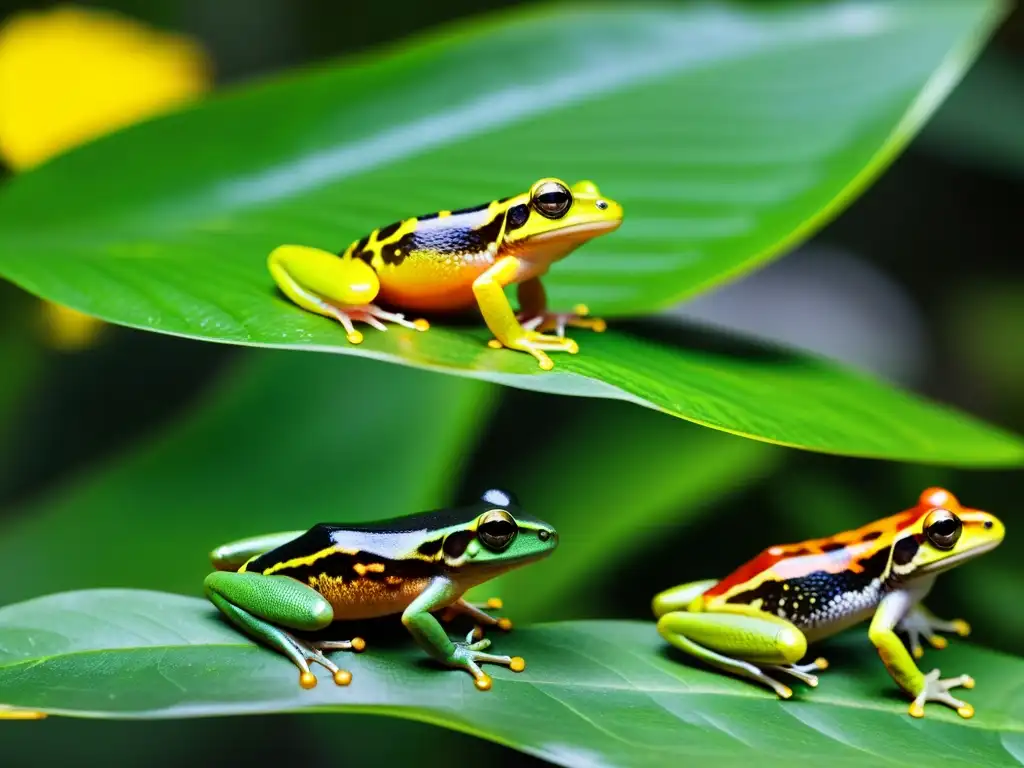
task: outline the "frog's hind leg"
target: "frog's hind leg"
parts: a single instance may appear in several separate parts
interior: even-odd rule
[[[789,687],[771,677],[762,668],[788,673],[813,686],[817,686],[817,678],[809,673],[807,668],[820,668],[817,661],[812,665],[794,665],[806,653],[807,643],[802,631],[790,623],[767,614],[708,613],[701,612],[677,611],[663,614],[656,625],[660,635],[675,647],[718,669],[749,679],[770,688],[781,698],[789,699],[793,693]]]
[[[333,621],[333,610],[330,604],[315,590],[289,577],[257,574],[217,571],[208,575],[204,583],[205,595],[232,623],[250,637],[287,656],[300,670],[299,684],[307,690],[316,686],[317,679],[310,669],[310,663],[319,664],[331,673],[336,684],[347,685],[351,682],[351,673],[340,668],[324,655],[320,649],[295,637],[284,628],[302,631],[315,631],[323,629]],[[349,642],[354,649],[358,641],[361,647],[365,645],[358,637]]]
[[[659,618],[664,615],[676,611],[686,611],[692,602],[718,583],[718,579],[710,579],[691,582],[670,588],[656,595],[652,601],[652,608],[655,618]]]
[[[365,322],[378,330],[386,331],[385,321],[424,332],[430,327],[425,319],[406,320],[403,315],[385,311],[371,303],[380,290],[379,280],[373,269],[362,260],[340,256],[319,249],[294,245],[281,245],[268,256],[268,267],[279,288],[295,303],[306,310],[334,318],[343,326],[350,343],[357,344],[363,342],[363,335],[354,328],[353,321]]]
[[[212,564],[216,569],[224,571],[236,571],[253,558],[277,548],[305,533],[305,531],[289,531],[258,536],[239,540],[220,546],[211,552],[209,556]]]

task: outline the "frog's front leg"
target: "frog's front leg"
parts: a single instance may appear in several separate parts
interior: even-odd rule
[[[974,710],[971,705],[952,696],[948,690],[958,687],[973,688],[975,680],[967,675],[940,680],[938,668],[925,676],[915,664],[909,652],[894,631],[897,624],[908,612],[921,596],[909,590],[899,590],[887,594],[880,603],[869,628],[869,636],[889,674],[900,687],[915,698],[909,708],[909,714],[915,717],[923,717],[925,704],[932,700],[955,709],[961,717],[968,718],[973,716]]]
[[[349,343],[360,344],[364,336],[354,328],[353,321],[364,322],[381,331],[388,330],[381,320],[421,331],[427,330],[430,326],[425,319],[405,320],[404,315],[387,312],[371,303],[380,290],[379,280],[373,268],[360,259],[346,258],[315,248],[293,245],[281,245],[268,256],[268,267],[279,288],[294,302],[304,309],[337,319],[345,329]]]
[[[452,642],[441,625],[431,613],[455,602],[458,591],[457,587],[448,577],[438,576],[433,579],[426,588],[407,608],[402,615],[402,622],[425,651],[438,661],[450,667],[464,669],[473,676],[476,687],[480,690],[489,690],[492,684],[491,678],[480,669],[479,663],[492,663],[505,665],[516,673],[526,668],[523,658],[488,654],[481,652],[490,645],[490,640],[485,639],[473,642],[475,630],[470,632],[466,642]]]
[[[760,612],[730,613],[675,611],[661,615],[657,624],[658,632],[672,645],[710,665],[730,673],[747,678],[771,688],[781,698],[790,698],[793,690],[764,673],[764,668],[794,676],[812,686],[818,685],[818,678],[810,672],[827,668],[824,658],[805,665],[794,664],[807,652],[806,638],[798,628],[785,620]]]
[[[920,659],[924,652],[920,642],[922,638],[936,649],[945,649],[948,645],[948,640],[935,632],[954,633],[961,637],[967,637],[970,633],[971,629],[968,623],[961,619],[944,620],[940,619],[922,605],[918,604],[911,608],[897,625],[896,630],[907,635],[912,654],[915,659]]]
[[[606,331],[607,325],[603,319],[589,317],[589,308],[583,304],[576,305],[571,313],[548,312],[546,293],[539,277],[534,277],[520,283],[517,288],[520,311],[516,318],[522,323],[524,329],[541,332],[553,330],[558,337],[564,338],[566,326],[585,328],[598,332]]]
[[[505,347],[527,352],[534,356],[543,370],[552,370],[553,364],[546,351],[562,351],[574,354],[578,352],[578,345],[573,340],[526,329],[518,322],[502,287],[514,281],[524,266],[517,257],[507,256],[500,259],[474,281],[473,288],[483,319],[496,338],[488,344],[493,348]]]
[[[478,640],[482,635],[482,626],[495,626],[504,631],[511,631],[512,623],[510,619],[503,617],[494,617],[485,612],[484,608],[495,610],[499,610],[504,606],[500,598],[491,598],[483,603],[471,603],[462,598],[444,609],[441,620],[450,621],[460,615],[467,615],[477,623],[480,630],[476,635]]]
[[[281,627],[310,632],[323,629],[333,622],[333,610],[329,602],[313,589],[289,577],[241,572],[216,571],[207,576],[203,586],[208,599],[237,627],[251,637],[286,655],[300,670],[299,684],[306,689],[314,688],[318,681],[308,665],[315,662],[330,671],[336,684],[347,685],[351,682],[351,673],[338,667],[318,649],[294,636]],[[348,646],[360,651],[364,645],[360,637],[348,642]],[[332,647],[345,647],[342,643]]]

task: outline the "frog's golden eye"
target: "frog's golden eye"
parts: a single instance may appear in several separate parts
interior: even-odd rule
[[[556,219],[562,217],[569,209],[572,203],[572,195],[566,187],[556,182],[545,182],[534,191],[531,201],[535,209],[547,218]]]
[[[952,549],[962,534],[962,521],[954,514],[947,509],[937,508],[928,513],[924,523],[924,531],[930,543],[942,550],[948,550]]]
[[[518,532],[518,526],[510,514],[504,510],[498,509],[492,509],[483,515],[477,527],[477,534],[480,541],[489,549],[496,552],[500,552],[508,548]]]

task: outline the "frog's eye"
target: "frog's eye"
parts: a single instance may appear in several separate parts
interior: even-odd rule
[[[500,552],[508,548],[518,532],[517,524],[510,514],[504,510],[494,508],[483,515],[477,527],[477,534],[480,541],[489,549],[496,552]]]
[[[535,209],[547,218],[556,219],[562,217],[570,208],[572,201],[572,196],[568,189],[558,182],[545,182],[534,190],[531,201]]]
[[[937,508],[928,513],[924,523],[924,532],[931,544],[942,550],[948,550],[952,549],[962,534],[962,521],[954,514],[947,509]]]

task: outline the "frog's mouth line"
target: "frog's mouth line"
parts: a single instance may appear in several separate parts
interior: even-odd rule
[[[562,239],[576,235],[586,235],[597,234],[617,229],[621,224],[621,220],[605,220],[594,222],[587,222],[536,235],[529,238],[530,242],[543,242],[553,239]]]
[[[987,552],[993,549],[1001,543],[1003,539],[1000,539],[988,542],[980,546],[968,549],[952,557],[937,561],[934,568],[925,567],[921,572],[928,575],[941,573],[950,569],[968,559],[972,559],[977,556]]]

